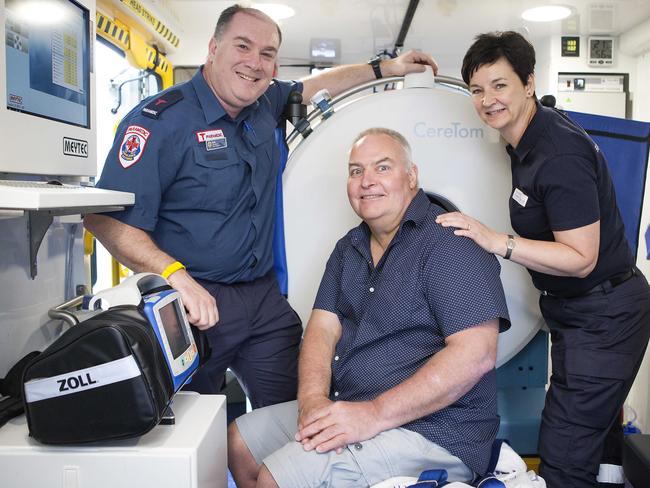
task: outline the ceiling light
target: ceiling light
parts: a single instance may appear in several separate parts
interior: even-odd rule
[[[17,3],[15,10],[16,15],[24,22],[34,24],[48,24],[53,25],[64,20],[65,16],[65,11],[60,3],[46,0],[33,0],[24,2]]]
[[[571,14],[571,10],[567,7],[554,5],[552,6],[543,6],[527,9],[520,16],[525,20],[533,22],[549,22],[563,19],[569,17]]]
[[[295,10],[287,5],[274,3],[254,3],[252,7],[259,10],[263,12],[277,22],[284,19],[292,17],[295,15]]]

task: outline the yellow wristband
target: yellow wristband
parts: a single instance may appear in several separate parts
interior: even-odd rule
[[[177,271],[182,269],[186,269],[184,265],[181,263],[177,261],[175,261],[164,269],[161,274],[162,278],[168,279],[171,275]]]

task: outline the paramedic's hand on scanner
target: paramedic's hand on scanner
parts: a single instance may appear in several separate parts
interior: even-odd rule
[[[415,50],[410,50],[393,59],[381,61],[381,67],[382,73],[384,77],[393,76],[402,76],[411,73],[420,73],[425,71],[425,65],[431,66],[435,76],[438,72],[438,66],[435,60],[429,55],[423,52]]]
[[[310,76],[302,79],[303,85],[302,100],[310,100],[318,91],[326,89],[333,98],[351,88],[375,79],[375,75],[367,63],[362,64],[344,65],[335,67],[329,71]],[[401,76],[411,73],[423,73],[426,69],[426,65],[431,66],[434,74],[438,73],[438,66],[434,59],[429,55],[420,51],[410,50],[395,58],[381,60],[379,66],[382,77]]]
[[[186,270],[182,269],[173,273],[168,279],[171,286],[179,292],[183,303],[187,311],[187,317],[189,322],[201,330],[205,330],[215,325],[219,320],[219,315],[216,301],[212,295],[189,275]]]

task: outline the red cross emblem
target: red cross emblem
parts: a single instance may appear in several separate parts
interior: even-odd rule
[[[126,143],[127,149],[129,152],[133,152],[137,150],[139,148],[140,144],[138,136],[134,135],[128,139]]]

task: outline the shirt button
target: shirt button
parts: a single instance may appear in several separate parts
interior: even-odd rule
[[[338,355],[334,357],[334,360],[337,361],[339,360],[339,356]]]
[[[357,450],[361,450],[363,447],[361,443],[358,442],[354,444],[355,449]]]
[[[369,290],[369,292],[373,293],[375,291],[374,287],[370,287]]]
[[[339,396],[339,392],[337,391],[335,391],[334,394],[335,397],[338,397]]]

